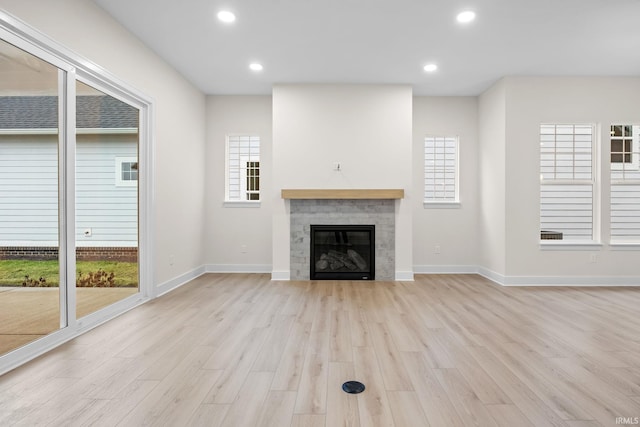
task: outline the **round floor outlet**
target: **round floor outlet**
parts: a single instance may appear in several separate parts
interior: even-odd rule
[[[343,391],[350,394],[357,394],[362,392],[366,389],[363,383],[356,381],[346,381],[342,386]]]

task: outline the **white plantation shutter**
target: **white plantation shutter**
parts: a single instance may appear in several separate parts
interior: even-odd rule
[[[594,240],[594,131],[593,125],[563,124],[542,124],[540,130],[540,229],[547,232],[562,233],[562,240],[577,241],[589,241]]]
[[[611,243],[640,243],[640,126],[634,125],[611,125],[611,195],[610,199],[611,231]]]
[[[426,137],[424,143],[424,202],[458,202],[458,139],[455,137]]]
[[[226,194],[227,201],[242,201],[259,200],[259,182],[260,140],[259,136],[245,135],[232,135],[227,137],[227,159]]]

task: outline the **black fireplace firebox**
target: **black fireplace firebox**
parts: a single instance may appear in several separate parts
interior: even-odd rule
[[[375,280],[375,225],[311,225],[310,280]]]

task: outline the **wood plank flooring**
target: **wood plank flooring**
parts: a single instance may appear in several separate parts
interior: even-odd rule
[[[415,282],[271,282],[268,275],[244,274],[209,274],[123,315],[0,378],[0,425],[105,426],[410,426],[452,427],[461,426],[519,426],[591,427],[616,425],[617,417],[640,418],[640,288],[503,288],[475,275],[420,275]],[[356,379],[366,384],[365,393],[350,396],[340,389],[343,382]]]

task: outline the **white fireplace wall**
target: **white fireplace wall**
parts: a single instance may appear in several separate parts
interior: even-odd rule
[[[284,188],[331,189],[359,189],[396,188],[405,190],[405,198],[395,202],[396,227],[395,234],[395,278],[412,280],[413,276],[412,213],[412,200],[414,193],[412,185],[412,88],[407,85],[349,85],[283,84],[273,88],[273,137],[272,166],[273,186],[270,191],[273,209],[272,237],[273,251],[273,278],[278,279],[290,279],[290,241],[289,202],[281,198],[280,190]],[[340,171],[334,171],[334,163],[340,163]]]

